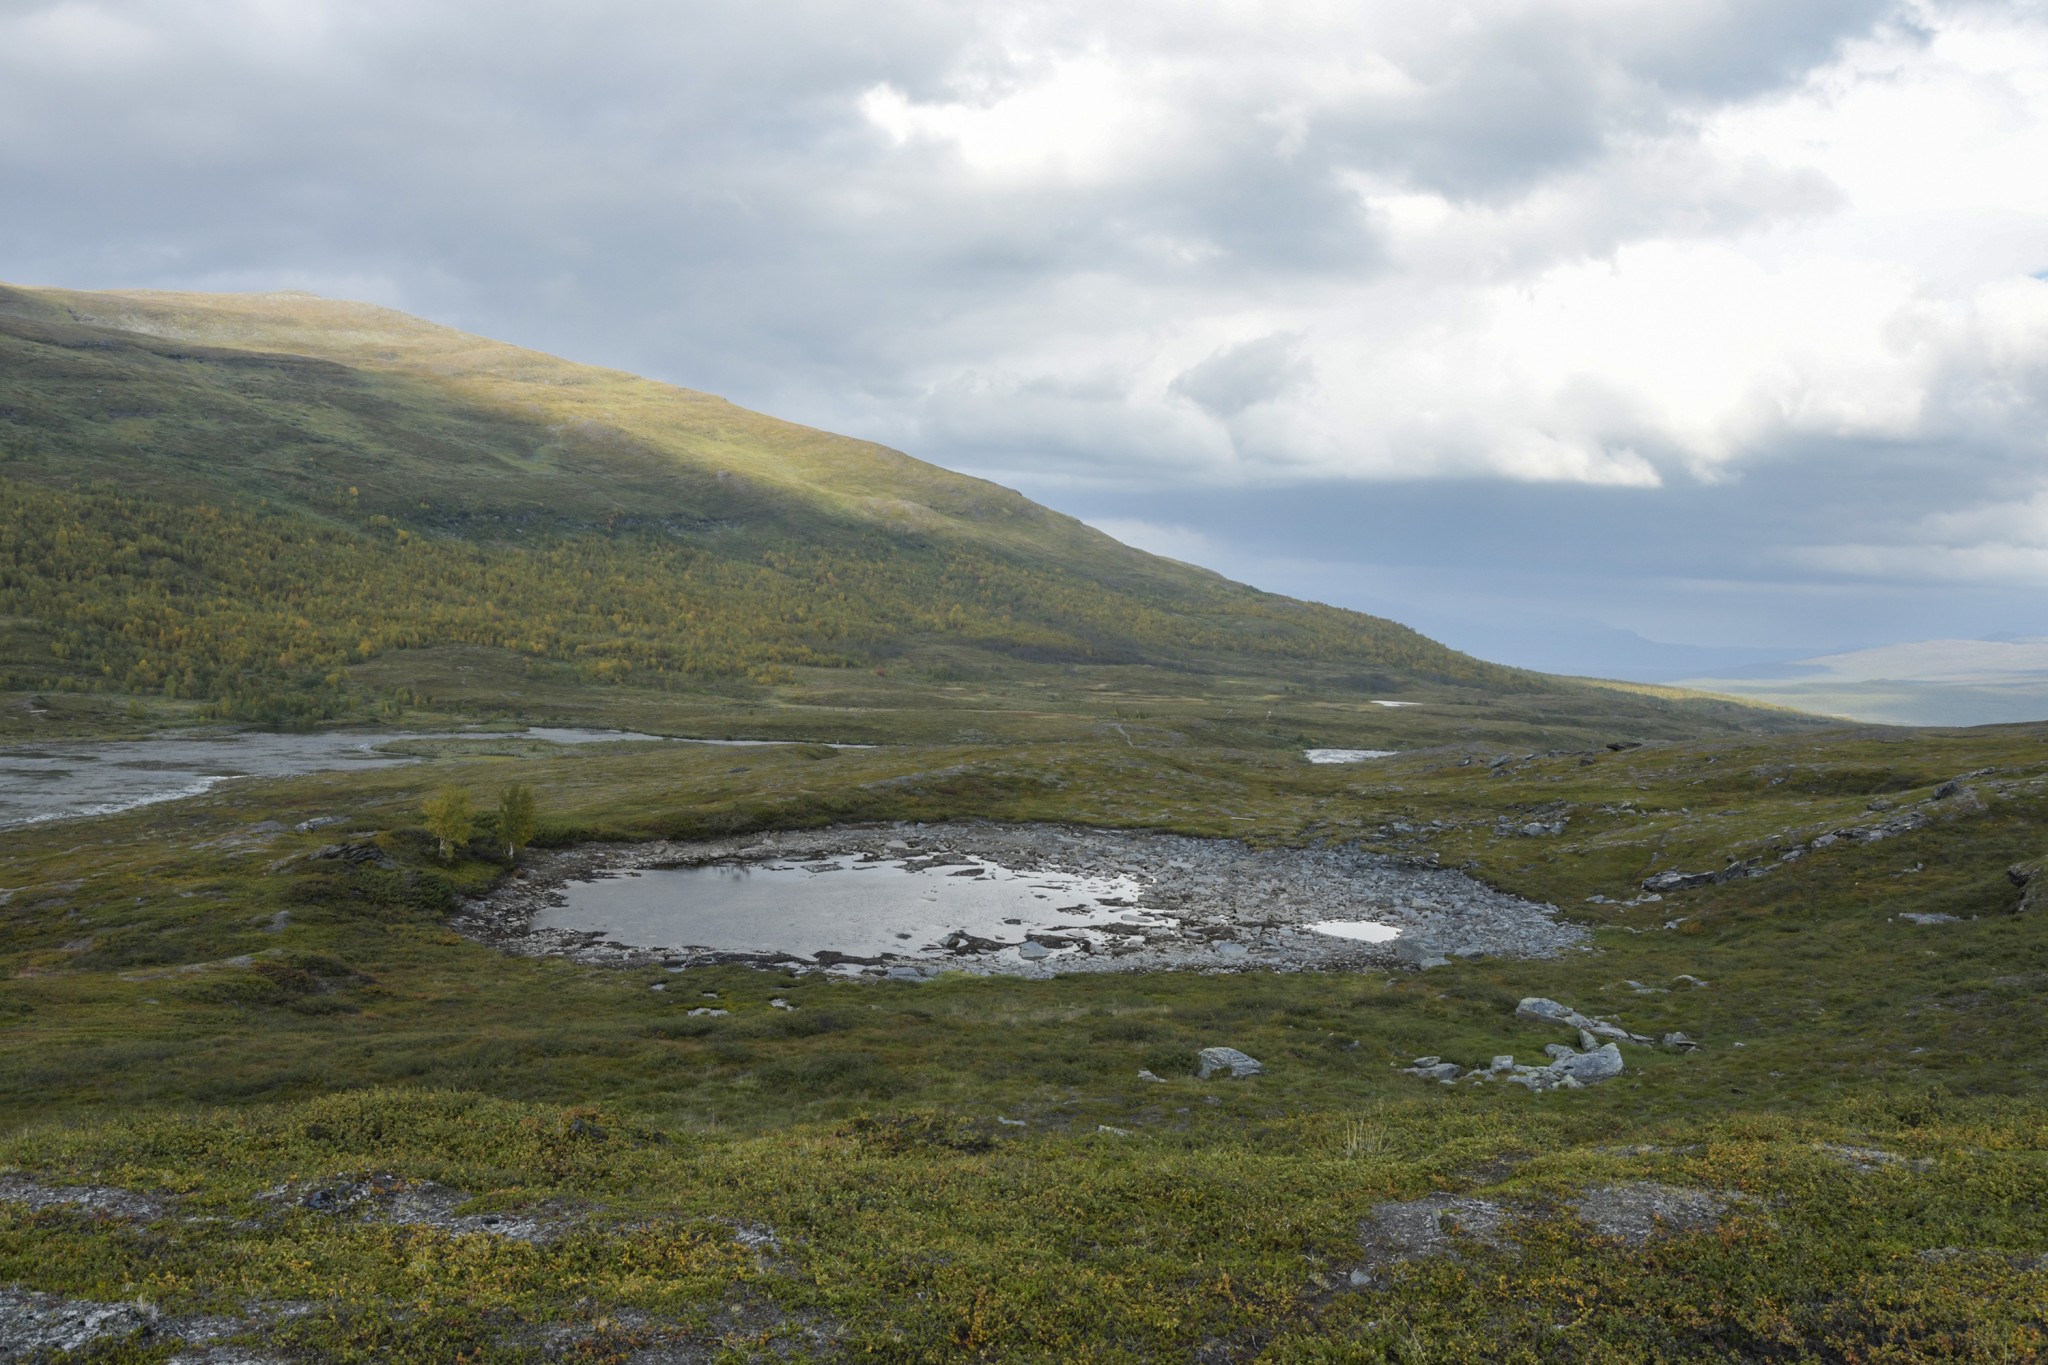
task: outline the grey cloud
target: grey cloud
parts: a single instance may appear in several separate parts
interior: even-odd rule
[[[1769,0],[1692,0],[1643,11],[1615,7],[1593,15],[1571,17],[1537,5],[1477,32],[1467,41],[1424,45],[1414,53],[1393,52],[1424,86],[1420,96],[1368,103],[1324,130],[1327,158],[1397,174],[1412,184],[1464,198],[1490,199],[1520,193],[1546,176],[1589,162],[1621,136],[1664,132],[1704,108],[1793,83],[1844,43],[1908,12],[1897,0],[1829,0],[1807,5],[1782,5]]]
[[[1901,513],[2024,491],[2037,474],[2007,427],[2012,392],[2048,407],[2037,371],[1957,373],[1943,398],[1975,441],[1953,449],[1762,450],[1763,470],[1709,489],[1677,478],[1661,493],[1474,482],[1161,493],[1208,476],[1285,483],[1288,428],[1265,419],[1321,378],[1288,313],[1400,271],[1348,178],[1357,175],[1532,216],[1455,268],[1461,278],[1510,278],[1652,236],[1710,238],[1832,208],[1833,188],[1794,167],[1725,167],[1688,150],[1689,127],[1724,104],[1795,86],[1847,40],[1910,22],[1893,0],[1673,0],[1661,6],[1418,7],[1373,42],[1412,84],[1317,98],[1259,65],[1304,55],[1230,49],[1201,14],[1176,7],[952,4],[618,0],[579,8],[533,0],[372,0],[247,8],[222,0],[73,0],[0,9],[0,279],[85,286],[307,287],[362,296],[580,359],[632,368],[1003,477],[1064,507],[1196,524],[1245,567],[1313,561],[1280,587],[1328,598],[1377,575],[1424,625],[1434,600],[1482,602],[1489,578],[1647,611],[1626,577],[1748,584],[1686,626],[1693,639],[1736,628],[1742,609],[1840,646],[1873,640],[1861,626],[1829,634],[1823,607],[1770,608],[1773,583],[1866,622],[1883,614],[1871,587],[1782,567],[1783,547],[1912,532]],[[977,182],[945,147],[894,146],[857,111],[862,93],[884,82],[926,101],[954,97],[963,69],[1023,80],[1002,55],[1015,32],[1067,52],[1127,50],[1195,71],[1157,151],[1105,184]],[[1632,425],[1628,395],[1566,386],[1560,403],[1675,470],[1681,458]],[[1152,353],[1105,364],[1087,346],[1119,328],[1161,354],[1188,336],[1250,338],[1146,371]],[[47,46],[51,15],[109,19],[63,62]],[[1290,142],[1269,116],[1299,96],[1300,135]],[[1418,346],[1458,320],[1421,318]]]
[[[1219,417],[1230,418],[1259,403],[1272,401],[1311,379],[1314,364],[1299,354],[1299,335],[1291,333],[1276,333],[1230,346],[1182,373],[1172,382],[1171,391],[1186,398]]]

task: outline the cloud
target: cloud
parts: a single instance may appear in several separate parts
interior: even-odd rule
[[[1293,334],[1276,333],[1238,343],[1219,351],[1178,375],[1169,387],[1171,393],[1186,398],[1219,419],[1228,420],[1257,404],[1272,402],[1302,387],[1313,377],[1313,366],[1299,354],[1301,337]]]
[[[647,372],[993,476],[1066,503],[1122,504],[1168,484],[1218,492],[1410,485],[1501,488],[1546,506],[1550,488],[1670,509],[1686,498],[1772,530],[1741,565],[1818,579],[2034,584],[2030,540],[1969,519],[2039,486],[2048,400],[2048,17],[2019,0],[1496,0],[1436,7],[1368,0],[1004,4],[606,0],[577,8],[519,0],[20,0],[0,11],[0,277],[83,286],[304,287],[359,295],[577,357]],[[1877,466],[1913,518],[1845,511],[1821,477]],[[1787,469],[1813,472],[1813,495],[1789,508],[1757,502]],[[1533,554],[1508,523],[1481,555]],[[1200,533],[1228,556],[1228,527],[1167,517]]]

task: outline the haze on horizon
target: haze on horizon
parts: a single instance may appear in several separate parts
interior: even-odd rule
[[[1667,679],[1931,639],[2048,637],[2048,9],[2037,3],[1930,0],[1518,0],[1429,9],[1403,5],[729,4],[334,3],[330,0],[18,0],[0,7],[0,279],[80,288],[301,289],[377,302],[580,360],[625,367],[1000,481],[1139,545],[1275,590],[1386,614],[1482,657],[1558,671]]]

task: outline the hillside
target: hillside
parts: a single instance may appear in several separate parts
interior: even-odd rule
[[[285,723],[434,708],[529,714],[625,710],[645,724],[659,697],[726,706],[917,710],[967,681],[1004,692],[970,708],[1014,719],[1072,670],[1139,669],[1168,693],[1265,698],[1352,698],[1311,729],[1272,727],[1275,739],[1339,740],[1396,723],[1364,703],[1420,690],[1449,705],[1510,700],[1516,723],[1677,732],[1793,723],[1743,707],[1640,698],[1485,664],[1382,619],[1266,594],[1130,548],[1007,490],[871,444],[778,421],[701,393],[556,359],[377,308],[298,295],[221,296],[0,289],[0,687],[200,703],[195,714]]]
[[[661,1365],[661,1361],[1508,1362],[2041,1360],[2048,1352],[2048,1122],[2039,1043],[2048,966],[2048,726],[1946,731],[1839,726],[1685,690],[1518,673],[1454,653],[1392,622],[1274,596],[1129,549],[1000,488],[684,391],[321,299],[0,293],[0,737],[22,818],[0,839],[0,1361]],[[264,768],[256,748],[365,748],[383,755],[330,769]],[[577,896],[648,895],[663,923],[577,918]],[[647,732],[575,744],[474,721],[578,722]],[[175,800],[97,802],[107,773],[173,781]],[[315,735],[226,733],[219,720],[368,726]],[[797,936],[806,916],[877,939],[857,952]],[[1400,750],[1357,765],[1305,762],[1315,745]],[[649,735],[861,741],[728,747]]]

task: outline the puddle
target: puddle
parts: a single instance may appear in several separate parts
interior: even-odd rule
[[[604,742],[649,741],[664,740],[668,737],[626,731],[564,727],[533,726],[517,732],[509,732],[511,737],[539,740],[552,743],[573,745]]]
[[[1129,908],[1144,886],[1134,877],[1016,870],[982,857],[950,861],[864,855],[808,861],[716,864],[702,867],[637,870],[613,877],[569,882],[562,887],[563,903],[534,916],[535,929],[600,930],[623,941],[756,954],[791,953],[812,961],[946,952],[978,939],[983,951],[1022,950],[1021,961],[1077,951],[1074,945],[1034,943],[1032,933],[1051,939],[1079,935],[1101,944],[1103,933],[1168,922]]]
[[[620,731],[538,726],[522,732],[397,732],[247,733],[135,740],[31,743],[0,748],[0,829],[107,814],[202,794],[231,779],[297,776],[315,772],[387,767],[421,761],[415,756],[384,751],[384,747],[407,741],[535,739],[562,745],[658,740],[663,737]]]
[[[1399,927],[1371,920],[1348,921],[1333,921],[1310,922],[1306,927],[1310,931],[1337,938],[1372,943],[1389,942],[1401,933]]]
[[[527,875],[465,905],[452,926],[471,937],[526,956],[564,955],[588,963],[678,968],[717,960],[872,975],[926,976],[940,970],[1033,975],[1075,971],[1356,969],[1459,956],[1549,957],[1585,944],[1586,931],[1559,919],[1557,909],[1501,893],[1455,871],[1409,863],[1358,848],[1254,849],[1236,841],[1053,826],[966,823],[955,825],[877,825],[776,833],[689,844],[603,845],[531,854]]]
[[[1304,757],[1312,764],[1345,764],[1395,756],[1398,752],[1371,749],[1312,748],[1304,751]]]

